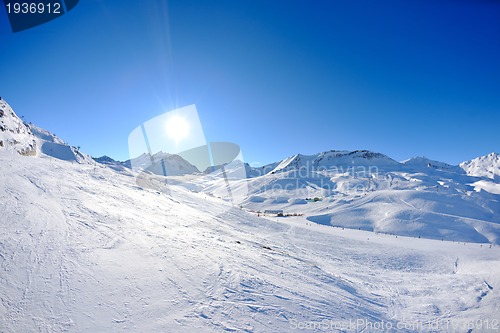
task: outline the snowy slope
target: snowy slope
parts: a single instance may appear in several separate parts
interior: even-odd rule
[[[323,226],[298,218],[277,221],[255,216],[202,193],[193,193],[174,186],[169,189],[170,194],[137,186],[133,178],[120,175],[108,168],[57,160],[29,158],[0,152],[0,311],[0,332],[210,332],[233,331],[260,332],[287,332],[299,327],[317,327],[306,332],[333,331],[317,324],[341,325],[346,332],[371,331],[367,325],[390,323],[392,328],[377,331],[435,331],[438,324],[441,331],[467,331],[467,325],[499,319],[500,299],[500,248],[477,244],[465,244],[392,236]]]
[[[36,155],[36,151],[37,147],[35,137],[31,131],[15,113],[13,109],[7,103],[4,99],[0,99],[0,150],[5,150],[15,152],[24,155],[29,155],[31,156]]]
[[[0,150],[4,150],[16,152],[22,155],[42,157],[51,157],[62,160],[88,164],[94,164],[94,161],[87,155],[80,152],[78,148],[67,145],[64,141],[48,131],[33,124],[26,124],[17,116],[12,108],[11,108],[3,98],[0,102]]]
[[[35,125],[30,123],[28,127],[34,135],[37,142],[38,152],[38,157],[52,157],[61,160],[79,163],[82,164],[95,164],[94,160],[89,156],[81,152],[79,148],[67,145],[63,140],[52,133]]]

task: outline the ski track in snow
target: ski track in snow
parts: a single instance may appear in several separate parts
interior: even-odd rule
[[[300,217],[281,220],[258,218],[238,208],[232,208],[218,199],[171,186],[169,194],[137,186],[133,179],[99,166],[73,164],[48,158],[32,159],[1,153],[0,197],[0,333],[33,332],[290,332],[292,322],[332,320],[338,322],[361,318],[374,322],[409,323],[413,322],[430,323],[437,320],[463,324],[477,320],[499,320],[500,248],[479,244],[469,244],[391,236],[314,224]],[[304,331],[325,331],[318,328]],[[348,331],[363,331],[360,327]]]

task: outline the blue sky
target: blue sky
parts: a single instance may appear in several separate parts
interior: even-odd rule
[[[296,153],[310,154],[331,149],[367,149],[384,153],[398,160],[420,155],[454,164],[495,151],[500,153],[500,2],[483,0],[359,1],[244,1],[164,1],[82,0],[72,11],[55,20],[35,28],[14,34],[7,28],[4,13],[0,13],[0,93],[19,114],[94,156],[106,155],[123,160],[128,158],[128,135],[143,122],[178,107],[196,104],[207,141],[227,141],[240,144],[246,162],[268,163]]]

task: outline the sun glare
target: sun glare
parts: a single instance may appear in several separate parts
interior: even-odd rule
[[[167,134],[170,138],[174,139],[177,143],[181,140],[185,138],[189,135],[189,125],[187,121],[183,118],[176,115],[168,119],[166,126]]]

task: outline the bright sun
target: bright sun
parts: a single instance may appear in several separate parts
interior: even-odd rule
[[[166,126],[166,128],[168,136],[175,140],[177,144],[180,140],[181,140],[188,136],[189,132],[189,125],[187,121],[183,118],[176,115],[168,119]]]

